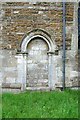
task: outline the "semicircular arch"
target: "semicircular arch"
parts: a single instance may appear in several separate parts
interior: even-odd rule
[[[22,41],[20,47],[21,47],[21,51],[24,52],[27,50],[28,49],[26,49],[28,45],[31,40],[38,37],[44,40],[47,44],[49,48],[50,53],[51,52],[54,52],[56,47],[55,42],[54,44],[54,40],[53,43],[49,34],[43,30],[39,29],[35,29],[37,30],[34,30],[28,33],[27,34]]]

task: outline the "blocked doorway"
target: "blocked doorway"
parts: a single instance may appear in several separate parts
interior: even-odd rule
[[[22,90],[30,89],[32,90],[37,88],[34,87],[36,87],[43,90],[44,89],[49,89],[51,90],[55,88],[56,72],[56,68],[54,62],[54,55],[56,47],[57,47],[54,41],[52,43],[52,40],[49,34],[45,31],[41,29],[35,29],[28,33],[27,34],[23,39],[20,46],[21,50],[21,52],[18,56],[18,68],[21,68],[19,69],[18,70],[18,81],[21,81],[22,83]]]
[[[48,56],[47,52],[49,51],[48,45],[47,45],[46,41],[45,41],[41,38],[37,37],[37,38],[32,39],[29,43],[27,47],[28,54],[27,57],[27,79],[26,86],[29,87],[47,87],[48,85],[48,73],[49,75],[48,70]]]

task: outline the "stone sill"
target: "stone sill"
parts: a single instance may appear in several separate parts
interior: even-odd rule
[[[37,91],[37,90],[44,91],[50,91],[50,88],[48,87],[26,87],[26,90],[30,90]]]
[[[76,87],[80,87],[80,83],[77,81],[78,82],[75,81],[73,82],[71,82],[65,83],[65,88],[69,88]],[[63,88],[63,83],[61,82],[57,82],[59,83],[55,84],[55,88]]]
[[[2,85],[2,89],[7,89],[5,88],[10,89],[21,89],[21,84],[15,84],[5,83],[7,84],[3,83]]]

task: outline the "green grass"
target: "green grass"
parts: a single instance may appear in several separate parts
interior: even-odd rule
[[[1,105],[3,106],[2,109],[2,114],[3,118],[78,118],[78,93],[80,93],[80,91],[74,90],[67,90],[63,92],[57,91],[46,92],[42,92],[36,91],[38,92],[33,91],[29,91],[24,93],[15,94],[9,93],[4,93],[2,97],[3,104]]]
[[[2,117],[2,95],[0,93],[0,120]]]

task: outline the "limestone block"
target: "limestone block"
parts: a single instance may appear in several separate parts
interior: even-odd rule
[[[16,83],[14,84],[10,84],[10,87],[13,88],[21,88],[22,85],[20,83]]]
[[[20,12],[18,11],[13,11],[13,13],[17,14],[18,13]]]
[[[18,69],[15,67],[5,67],[4,70],[6,72],[14,72]]]
[[[65,71],[66,77],[70,78],[70,67],[66,65]]]
[[[43,14],[43,11],[38,11],[38,14]]]
[[[6,83],[15,83],[16,79],[16,78],[11,77],[7,77],[6,79]]]
[[[71,71],[70,74],[70,78],[78,77],[78,71]]]
[[[2,61],[3,67],[13,67],[17,65],[17,62],[15,56],[14,54],[13,56],[13,52],[15,51],[11,50],[4,50],[3,52],[2,50],[2,54],[5,56]]]
[[[2,88],[10,88],[10,83],[2,83]]]

